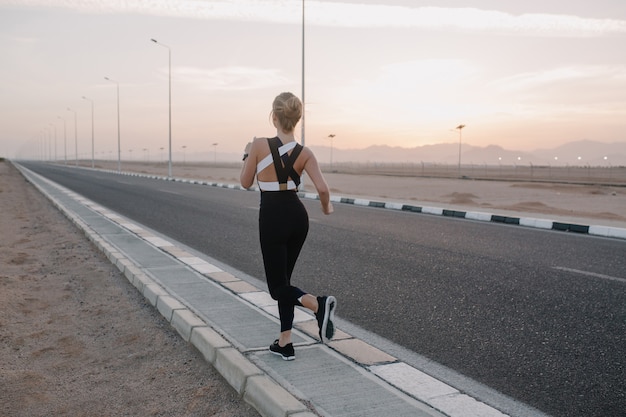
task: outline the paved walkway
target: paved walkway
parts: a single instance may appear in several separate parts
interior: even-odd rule
[[[242,274],[180,244],[156,233],[17,165],[23,174],[83,231],[87,236],[170,323],[186,341],[192,343],[238,392],[264,416],[338,416],[491,417],[502,417],[506,414],[407,364],[391,354],[377,348],[339,328],[335,339],[328,345],[320,344],[317,334],[317,323],[313,316],[303,310],[297,310],[293,338],[297,356],[296,361],[286,362],[268,352],[268,334],[275,334],[279,322],[276,305],[264,288]],[[416,211],[461,217],[459,213],[445,213],[441,210],[391,206],[386,208]],[[381,203],[339,198],[335,201],[379,207]],[[610,228],[602,232],[626,237],[626,230]],[[525,411],[519,414],[539,416],[543,414],[522,407]],[[308,199],[316,196],[302,195]]]

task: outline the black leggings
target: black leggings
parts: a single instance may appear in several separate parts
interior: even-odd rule
[[[294,267],[307,235],[309,225],[307,212],[295,191],[283,191],[269,192],[261,192],[261,200],[259,218],[260,241],[266,277],[270,294],[274,300],[278,300],[278,306],[282,332],[292,329],[294,314],[294,307],[302,304],[297,300],[306,293],[290,284],[291,277]]]

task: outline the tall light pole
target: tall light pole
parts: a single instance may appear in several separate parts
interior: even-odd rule
[[[214,164],[216,164],[216,151],[218,144],[219,143],[213,143],[214,149]]]
[[[305,0],[302,0],[302,61],[301,68],[302,72],[301,89],[302,114],[301,119],[301,142],[302,146],[305,146]],[[305,185],[305,178],[304,173],[301,177],[301,187],[304,191]]]
[[[302,76],[301,87],[302,91],[301,95],[302,103],[301,132],[301,143],[303,147],[305,144],[305,0],[302,0]]]
[[[333,163],[333,143],[334,137],[337,135],[333,134],[329,134],[328,137],[329,138],[331,143],[330,156],[330,168],[332,171]]]
[[[51,160],[51,142],[52,144],[51,137],[51,131],[49,128],[45,128],[46,134],[46,145],[47,143],[46,150],[46,160],[49,161]]]
[[[461,124],[454,129],[459,129],[459,151],[458,162],[458,166],[459,178],[461,175],[461,153],[462,133],[462,129],[466,126],[463,124]]]
[[[50,142],[51,144],[50,137],[50,132],[47,126],[44,130],[45,139],[45,143],[44,148],[45,146],[44,152],[45,156],[45,160],[48,161],[50,160],[50,149],[51,151]]]
[[[92,168],[95,168],[95,164],[94,145],[94,101],[84,96],[82,96],[83,99],[89,101],[91,104],[91,117],[92,137]]]
[[[73,112],[74,112],[75,126],[75,166],[78,166],[78,157],[77,138],[77,112],[68,107],[67,110]]]
[[[117,81],[113,80],[108,77],[104,77],[105,79],[106,80],[115,83],[117,87],[117,116],[118,138],[118,173],[122,172],[121,171],[121,151],[120,128],[120,114],[119,91],[119,84]]]
[[[168,173],[168,177],[172,178],[172,133],[171,110],[171,52],[171,48],[168,46],[161,43],[154,39],[151,39],[151,41],[158,45],[162,46],[168,49],[168,84],[169,118],[169,152]]]
[[[57,117],[62,120],[64,124],[64,164],[67,165],[67,145],[66,126],[66,120],[63,118],[59,116]]]
[[[50,123],[50,127],[51,125],[54,129],[54,161],[56,164],[57,158],[57,138],[56,125],[52,123]],[[52,157],[52,152],[50,155],[51,159]]]

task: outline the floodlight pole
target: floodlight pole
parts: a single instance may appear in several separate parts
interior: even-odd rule
[[[95,168],[95,164],[94,145],[94,101],[84,96],[82,96],[83,99],[89,101],[91,104],[91,116],[92,136],[92,168]]]
[[[461,177],[461,153],[462,133],[462,129],[466,126],[463,124],[461,124],[454,129],[459,129],[459,146],[458,165],[458,169],[459,177]]]
[[[70,111],[74,112],[75,126],[75,166],[78,166],[78,156],[77,137],[77,112],[68,107],[67,110]]]
[[[302,0],[302,62],[301,67],[302,65],[301,96],[302,107],[301,124],[301,144],[304,148],[305,144],[305,0]],[[305,185],[305,178],[304,173],[301,177],[301,187],[304,191]]]
[[[117,118],[118,124],[117,122],[118,128],[118,173],[122,172],[121,171],[121,150],[120,129],[120,115],[119,94],[119,84],[118,82],[107,77],[105,77],[105,80],[115,83],[117,87]]]
[[[332,171],[333,165],[333,140],[336,135],[334,134],[329,134],[328,137],[329,138],[331,143],[330,154],[330,168]]]
[[[65,119],[60,116],[57,117],[62,120],[64,123],[64,164],[67,165],[67,142],[66,127],[66,123]]]
[[[168,100],[169,104],[169,152],[168,173],[168,177],[171,178],[172,176],[172,120],[171,116],[172,112],[171,97],[171,48],[168,46],[161,43],[154,39],[151,39],[152,42],[168,49],[168,82],[169,96]]]

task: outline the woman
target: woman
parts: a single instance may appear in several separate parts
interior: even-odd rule
[[[291,276],[299,254],[307,236],[309,224],[307,211],[297,195],[297,190],[303,170],[313,183],[318,193],[323,213],[327,215],[333,212],[328,186],[322,174],[317,161],[311,150],[300,145],[295,141],[294,130],[302,115],[302,102],[291,93],[282,93],[274,99],[271,115],[272,121],[277,130],[277,136],[273,138],[254,138],[253,142],[247,144],[243,158],[244,163],[240,178],[241,186],[250,189],[256,176],[261,193],[259,220],[260,241],[266,277],[270,294],[278,303],[281,328],[279,337],[270,347],[270,351],[286,360],[296,359],[291,337],[295,306],[302,306],[314,312],[318,323],[321,342],[327,342],[334,336],[334,326],[333,322],[336,299],[332,296],[315,297],[290,284]]]

